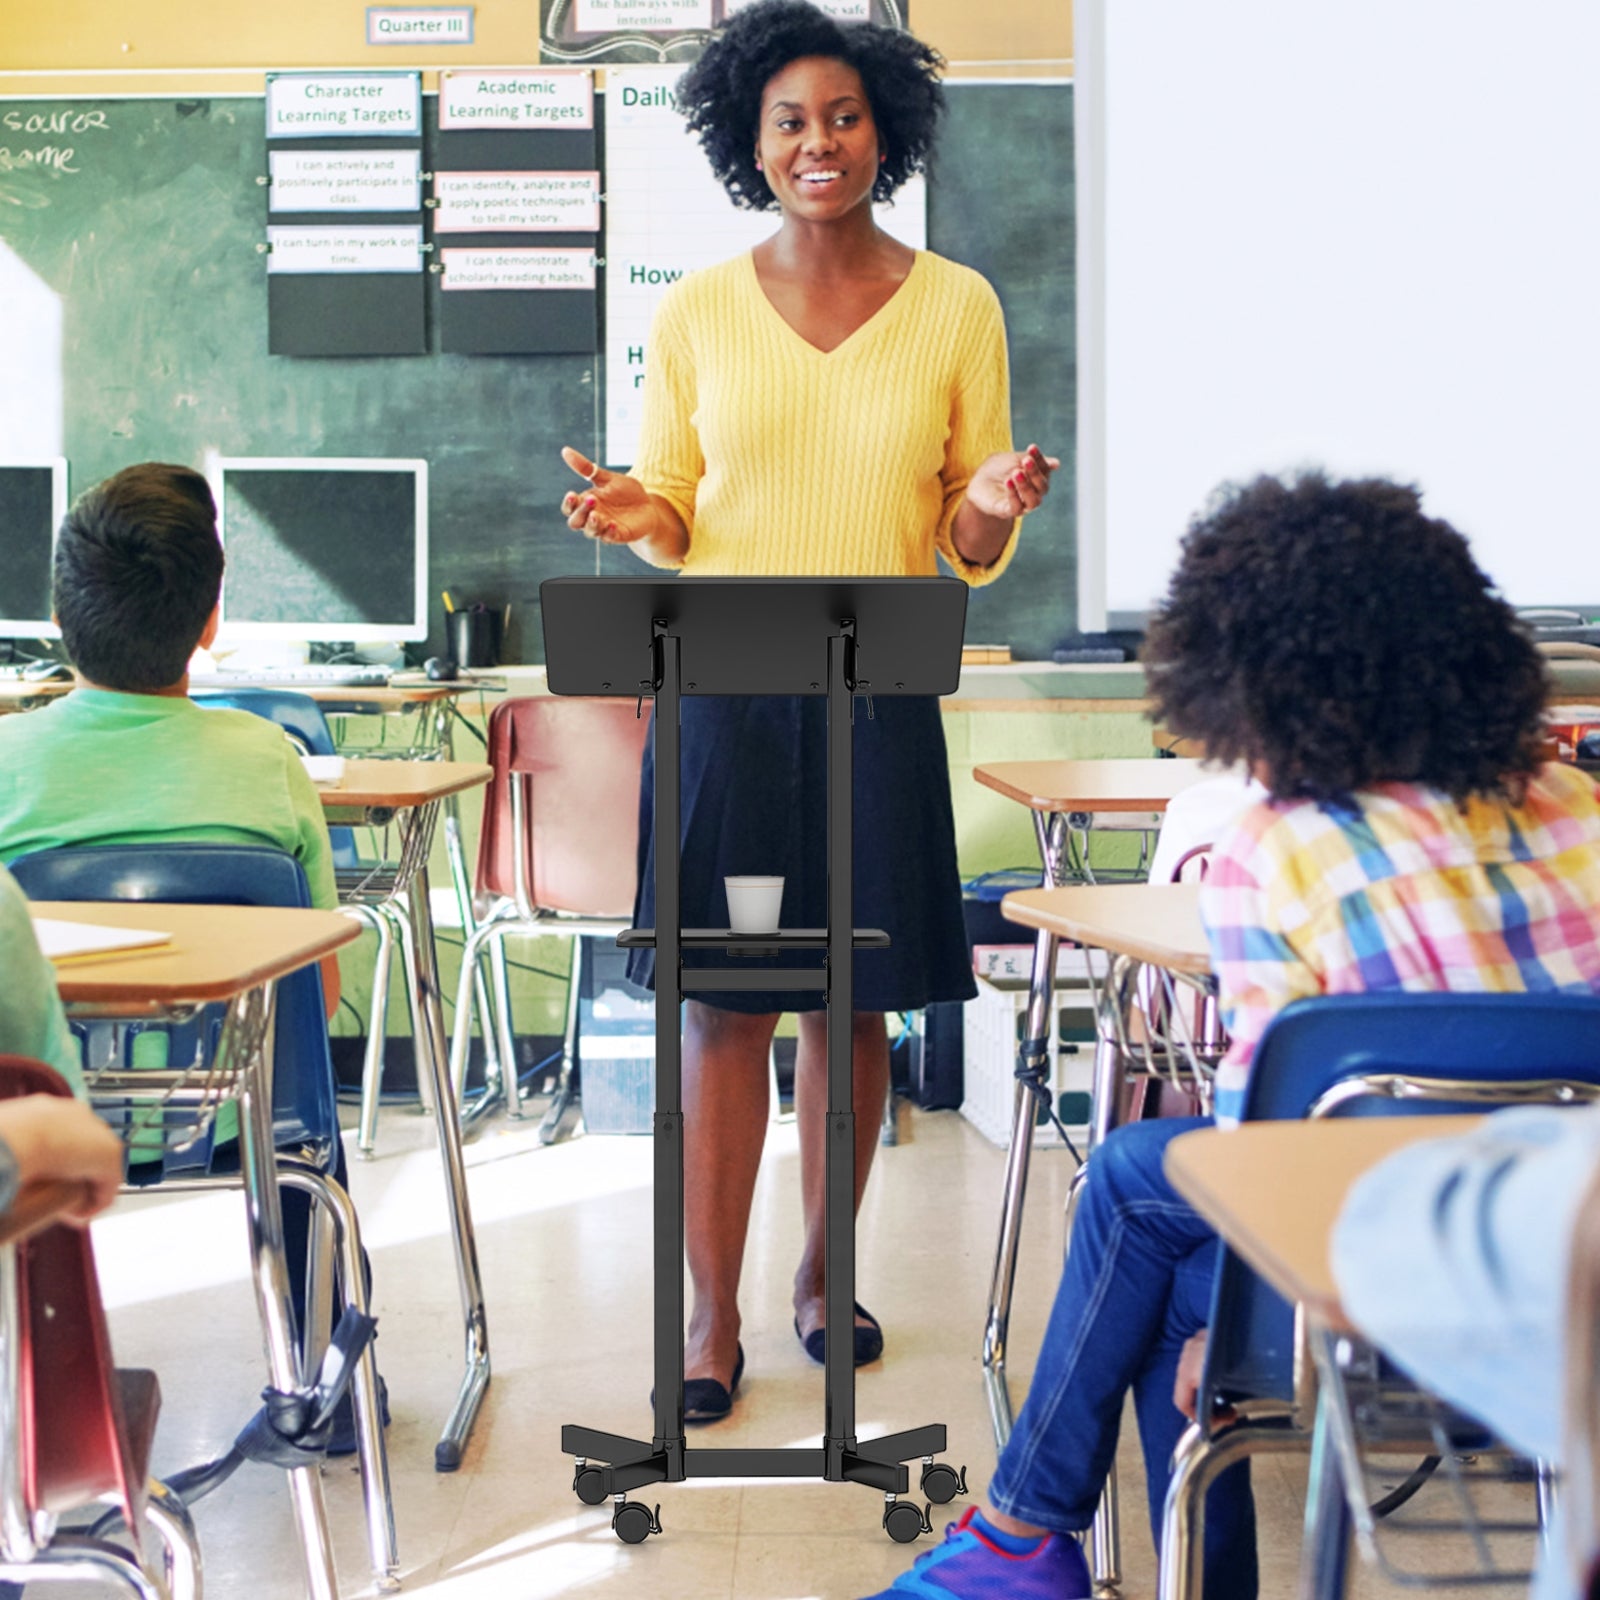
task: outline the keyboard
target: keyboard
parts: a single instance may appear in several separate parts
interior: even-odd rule
[[[388,687],[392,669],[380,664],[356,663],[312,663],[302,665],[250,670],[236,669],[189,673],[190,688],[239,688],[256,687],[305,688],[328,687]]]

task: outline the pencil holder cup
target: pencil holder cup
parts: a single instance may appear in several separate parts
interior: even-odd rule
[[[730,932],[742,934],[765,934],[777,932],[779,927],[784,881],[783,876],[726,876],[724,881],[728,904]]]
[[[460,607],[448,616],[448,626],[451,656],[461,668],[484,668],[498,665],[501,645],[502,611],[480,606]]]

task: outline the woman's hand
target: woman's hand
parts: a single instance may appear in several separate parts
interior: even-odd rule
[[[973,473],[951,528],[952,543],[962,559],[979,568],[991,566],[1004,550],[1016,519],[1037,508],[1049,491],[1050,478],[1060,461],[1043,455],[1036,445],[1030,445],[1024,452],[1000,452],[986,459]]]
[[[67,1098],[36,1094],[0,1103],[0,1135],[10,1148],[18,1170],[19,1190],[34,1184],[65,1183],[78,1187],[79,1197],[62,1219],[80,1224],[109,1205],[116,1196],[123,1176],[123,1145],[115,1133],[87,1106]]]
[[[561,511],[571,528],[604,543],[630,544],[649,537],[657,531],[658,515],[654,501],[640,482],[630,476],[604,470],[574,449],[563,447],[562,456],[568,467],[588,481],[585,489],[568,493],[561,501]]]
[[[1045,456],[1036,445],[1030,444],[1024,452],[1000,452],[988,458],[977,468],[968,484],[966,498],[979,512],[991,517],[1012,520],[1036,509],[1048,494],[1051,476],[1060,464],[1058,459]]]

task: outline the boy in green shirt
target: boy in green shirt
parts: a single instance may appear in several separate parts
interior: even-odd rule
[[[188,663],[195,650],[215,639],[224,560],[212,494],[204,477],[186,467],[146,462],[124,470],[79,497],[60,526],[54,558],[52,602],[78,685],[71,694],[38,711],[0,718],[0,862],[56,847],[176,843],[226,843],[280,848],[301,861],[315,907],[332,910],[338,903],[329,836],[314,786],[280,727],[243,711],[202,709],[188,698]],[[301,1320],[310,1201],[287,1189],[282,1199],[290,1279]],[[330,1017],[339,1002],[337,957],[322,961],[325,1001]],[[237,1130],[232,1108],[225,1108],[215,1131],[223,1139]],[[342,1146],[333,1176],[348,1187]]]
[[[188,699],[188,659],[216,636],[223,558],[209,486],[201,475],[183,467],[147,464],[126,469],[79,498],[60,527],[54,561],[54,607],[79,688],[40,711],[0,719],[0,861],[59,846],[178,842],[268,845],[288,851],[305,869],[314,906],[333,910],[338,904],[328,835],[317,793],[293,749],[275,724],[241,711],[205,711]],[[328,988],[337,996],[337,963],[324,966]]]

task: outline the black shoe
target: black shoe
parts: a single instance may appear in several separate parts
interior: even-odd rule
[[[342,1457],[357,1453],[356,1427],[352,1393],[348,1390],[335,1409],[331,1422],[331,1432],[326,1454],[330,1457]],[[390,1414],[385,1380],[379,1375],[377,1385],[381,1424],[386,1429],[390,1423]]]
[[[742,1378],[745,1360],[741,1342],[737,1347],[736,1360],[730,1385],[726,1387],[714,1378],[687,1379],[684,1385],[684,1422],[686,1426],[698,1426],[722,1420],[729,1415]],[[650,1395],[651,1409],[655,1407],[655,1392],[653,1388]]]
[[[855,1315],[866,1319],[868,1326],[853,1325],[853,1366],[860,1367],[879,1359],[883,1353],[884,1343],[881,1325],[859,1302],[853,1302]],[[820,1366],[826,1363],[826,1330],[823,1326],[815,1329],[808,1335],[801,1334],[797,1316],[794,1320],[795,1332],[808,1356]]]

